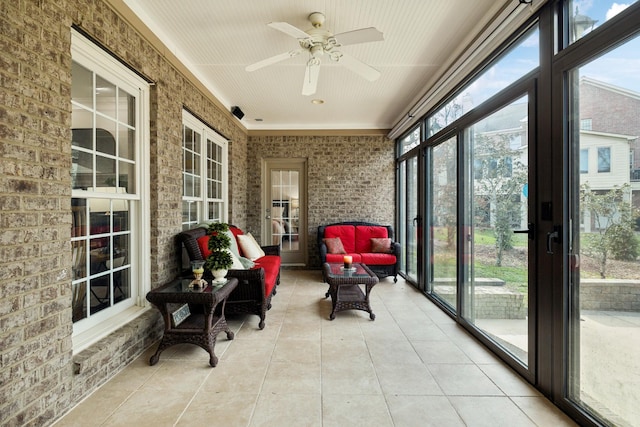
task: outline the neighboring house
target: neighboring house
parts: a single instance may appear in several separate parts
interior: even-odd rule
[[[626,172],[628,176],[625,180],[615,181],[619,183],[627,182],[631,184],[632,192],[631,201],[636,208],[640,208],[640,93],[612,85],[587,77],[581,77],[580,82],[580,117],[581,141],[585,131],[590,131],[606,135],[616,135],[627,138],[628,144],[628,152],[626,160]],[[625,167],[621,162],[611,167]],[[614,169],[613,173],[623,173]],[[591,184],[595,186],[596,182],[590,180]]]
[[[630,145],[637,137],[581,130],[580,135],[580,152],[579,156],[580,178],[580,184],[588,184],[591,190],[602,193],[625,184],[630,184],[629,159]],[[589,212],[583,212],[582,224],[584,232],[591,232],[595,225],[590,218]],[[631,194],[627,194],[627,201],[631,203]]]

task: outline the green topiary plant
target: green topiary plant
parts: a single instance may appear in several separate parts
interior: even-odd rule
[[[227,223],[211,223],[208,228],[208,232],[209,238],[208,247],[211,252],[205,261],[205,268],[212,271],[219,270],[228,270],[233,264],[231,254],[228,250],[230,247],[230,239],[226,232],[230,229]]]

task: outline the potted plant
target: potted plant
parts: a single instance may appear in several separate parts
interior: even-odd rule
[[[228,224],[224,223],[211,223],[208,228],[208,232],[209,238],[208,247],[211,253],[205,260],[205,267],[212,272],[215,282],[223,281],[229,268],[234,264],[229,250],[230,246],[230,238],[226,233],[229,229]]]

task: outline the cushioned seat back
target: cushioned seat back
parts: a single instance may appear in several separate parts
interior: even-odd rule
[[[197,239],[206,235],[207,233],[207,229],[202,227],[197,227],[189,230],[185,230],[178,234],[178,237],[187,252],[188,256],[191,261],[204,259],[198,245]]]
[[[352,225],[330,225],[325,227],[324,234],[324,238],[340,238],[346,253],[352,253],[356,252],[355,237],[355,227]]]
[[[385,238],[389,237],[387,227],[383,226],[377,226],[357,225],[355,228],[355,253],[371,253],[371,238]]]

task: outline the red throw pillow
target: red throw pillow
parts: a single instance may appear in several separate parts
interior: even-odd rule
[[[327,247],[327,249],[328,253],[333,254],[346,254],[346,252],[343,246],[341,239],[338,237],[334,238],[324,238],[323,241]]]
[[[371,238],[371,253],[391,253],[391,238]]]
[[[201,252],[203,259],[205,259],[209,256],[211,252],[208,247],[209,239],[209,235],[205,235],[197,239],[197,242]]]

